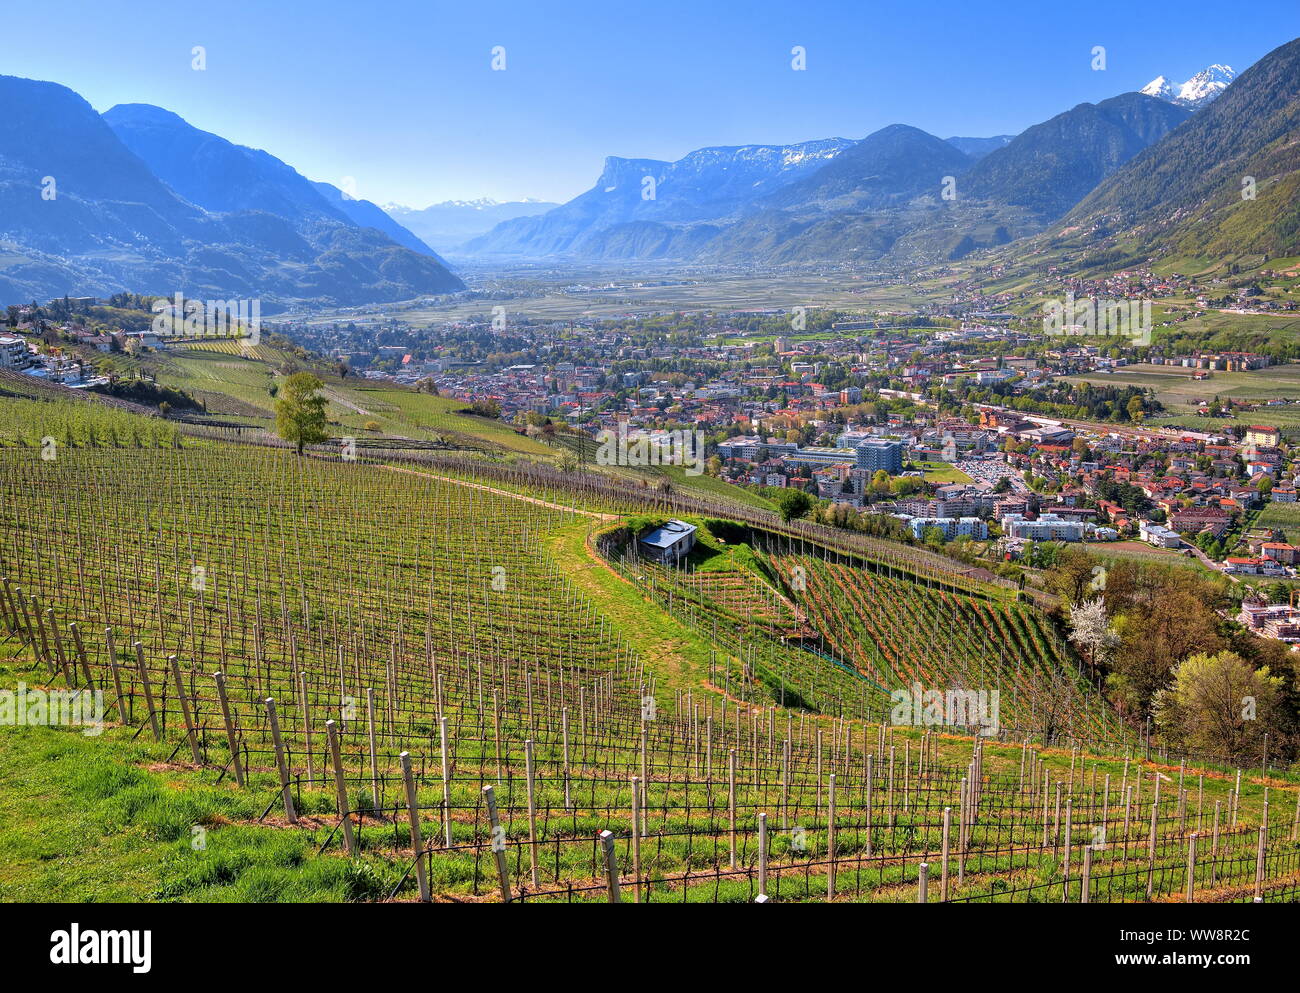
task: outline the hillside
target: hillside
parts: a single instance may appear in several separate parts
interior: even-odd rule
[[[1295,137],[1300,127],[1300,43],[1298,39],[1276,49],[1240,75],[1214,101],[1165,138],[1131,160],[1075,207],[1052,234],[1064,240],[1080,230],[1102,236],[1095,246],[1121,245],[1134,257],[1154,254],[1207,255],[1263,253],[1277,257],[1300,253],[1300,148]],[[1246,176],[1254,179],[1255,198],[1243,196]]]
[[[363,227],[334,207],[293,168],[262,151],[241,148],[195,128],[160,108],[131,105],[103,118],[79,95],[58,84],[0,76],[0,103],[7,108],[0,130],[0,234],[8,244],[0,262],[0,298],[11,301],[66,295],[108,295],[122,290],[191,297],[261,299],[267,313],[290,302],[309,301],[338,305],[402,299],[458,291],[464,285],[436,259],[398,244],[378,229]]]
[[[196,436],[143,438],[128,412],[67,424],[56,460],[13,443],[35,400],[0,399],[0,522],[29,538],[0,552],[0,686],[95,686],[107,701],[103,734],[41,727],[12,728],[0,760],[0,809],[7,825],[0,884],[23,899],[173,900],[734,901],[916,901],[918,859],[933,863],[929,900],[1075,902],[1083,897],[1077,863],[1099,817],[1111,844],[1088,852],[1093,900],[1149,900],[1184,898],[1188,829],[1232,800],[1233,774],[1122,743],[1094,741],[1084,763],[1071,736],[1054,743],[1033,725],[1088,714],[1029,692],[1039,672],[1075,670],[1053,657],[1046,620],[999,590],[936,574],[899,554],[850,560],[809,538],[784,549],[732,523],[700,519],[715,564],[676,575],[617,555],[603,536],[678,512],[628,490],[598,489],[569,474],[488,463],[320,457]],[[1220,829],[1218,859],[1195,874],[1197,900],[1250,900],[1265,788],[1272,808],[1260,892],[1269,901],[1295,898],[1287,813],[1297,799],[1294,781],[1247,772]],[[931,729],[881,709],[884,681],[941,677],[996,687],[1029,727],[1005,717],[993,734],[987,711],[970,710],[967,728]],[[961,779],[975,773],[977,816],[954,818],[946,885],[940,886],[941,807],[963,809]],[[1047,841],[1058,787],[1076,812],[1071,830]],[[1157,855],[1135,875],[1129,850],[1146,851],[1148,828],[1152,808]],[[769,819],[764,861],[753,858],[760,813]],[[611,829],[613,876],[592,837]],[[112,514],[81,498],[89,483]],[[498,818],[501,863],[487,842]],[[785,633],[787,645],[764,640],[761,629]]]
[[[925,193],[937,196],[944,176],[960,174],[970,167],[972,160],[950,144],[913,127],[896,123],[872,133],[814,173],[763,199],[761,206],[836,209],[874,209]]]
[[[1143,94],[1130,93],[1094,104],[1082,104],[1046,122],[1031,127],[1003,147],[982,158],[964,179],[964,192],[972,197],[1028,208],[1044,220],[1054,220],[1092,191],[1101,181],[1148,146],[1156,143],[1190,116],[1190,111]]]

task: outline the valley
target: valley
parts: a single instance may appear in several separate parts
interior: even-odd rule
[[[454,906],[611,904],[923,904],[1122,905],[1120,931],[1099,914],[1056,941],[1053,920],[980,919],[943,940],[966,963],[996,947],[1014,980],[1062,960],[1126,968],[1130,942],[1169,953],[1168,965],[1287,963],[1267,911],[1244,923],[1234,905],[1300,901],[1300,21],[1276,0],[1231,21],[1205,3],[1164,13],[1159,32],[1125,6],[950,5],[921,14],[840,4],[624,8],[513,4],[233,5],[214,14],[138,3],[112,9],[12,10],[0,116],[0,900],[29,909],[4,940],[82,978],[149,973],[166,980],[242,962],[252,934],[298,982],[378,982],[377,957],[432,961],[363,904],[435,914]],[[1156,906],[1207,903],[1255,943],[1183,942]],[[908,964],[932,942],[921,932],[895,944]],[[512,928],[503,947],[530,962],[538,957]]]

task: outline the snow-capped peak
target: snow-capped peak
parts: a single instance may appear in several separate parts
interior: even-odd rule
[[[1146,95],[1169,101],[1173,100],[1173,84],[1165,75],[1159,75],[1139,91]]]
[[[1229,66],[1214,63],[1181,84],[1163,75],[1158,76],[1140,90],[1144,94],[1182,106],[1195,109],[1207,104],[1217,97],[1235,78],[1235,71]]]
[[[1200,106],[1216,98],[1235,79],[1235,71],[1230,67],[1218,64],[1214,64],[1201,71],[1184,83],[1179,90],[1178,101],[1189,106]]]

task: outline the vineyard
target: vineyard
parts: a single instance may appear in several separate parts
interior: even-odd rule
[[[863,539],[837,552],[775,522],[726,568],[667,571],[619,554],[609,535],[634,514],[689,513],[688,503],[586,477],[430,456],[368,462],[216,440],[222,432],[195,431],[159,444],[101,422],[78,426],[50,460],[25,443],[0,448],[0,621],[13,682],[102,692],[108,731],[83,748],[137,765],[195,784],[157,817],[119,811],[121,828],[167,846],[157,899],[387,899],[690,902],[773,900],[968,901],[1295,900],[1300,879],[1296,783],[1258,771],[1192,766],[1120,738],[1083,675],[1035,610],[1007,590],[943,571],[939,558]],[[884,691],[908,680],[1002,690],[1004,725],[996,738],[889,722]],[[308,892],[271,884],[276,843],[237,852],[234,840],[253,830],[302,841],[292,870],[351,882]],[[1044,725],[1045,694],[1055,691],[1057,727]],[[195,825],[207,832],[204,847],[190,844]]]
[[[1079,660],[1040,613],[998,590],[977,594],[857,556],[838,555],[756,529],[741,532],[757,549],[742,545],[755,568],[718,568],[719,557],[704,558],[702,567],[667,568],[640,560],[631,547],[626,533],[616,528],[597,539],[621,573],[667,611],[680,612],[715,642],[725,644],[738,661],[735,673],[721,660],[712,676],[728,691],[734,678],[742,701],[748,701],[752,682],[762,684],[773,701],[787,705],[797,693],[803,707],[876,721],[887,720],[891,691],[912,686],[998,691],[1003,729],[1018,736],[1028,732],[1045,740],[1103,741],[1121,748],[1133,745],[1095,687],[1083,677]],[[709,521],[698,521],[707,536]]]

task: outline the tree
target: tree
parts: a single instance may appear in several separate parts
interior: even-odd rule
[[[278,392],[275,404],[277,424],[277,432],[282,439],[296,444],[298,455],[302,454],[306,445],[320,443],[327,439],[325,406],[327,401],[322,392],[324,385],[316,376],[306,372],[299,372],[288,377]]]
[[[992,491],[995,494],[1001,494],[1009,492],[1012,488],[1012,484],[1007,476],[1000,476]]]
[[[1082,549],[1075,546],[1070,546],[1058,556],[1055,567],[1046,578],[1048,590],[1060,596],[1072,607],[1080,606],[1091,589],[1096,590],[1105,589],[1105,571],[1099,568],[1099,561]]]
[[[807,492],[797,488],[785,488],[780,490],[775,500],[783,521],[788,521],[805,515],[812,505],[812,501]]]
[[[1099,597],[1078,604],[1071,610],[1069,619],[1070,631],[1070,640],[1085,653],[1092,664],[1097,665],[1104,657],[1106,652],[1118,645],[1119,639],[1112,630],[1106,613],[1103,599]]]
[[[1268,667],[1255,669],[1234,651],[1192,654],[1174,669],[1172,686],[1155,694],[1154,709],[1157,726],[1176,746],[1234,757],[1258,758],[1262,750],[1263,735],[1275,730],[1278,696],[1284,679],[1270,675]]]
[[[1143,576],[1131,604],[1116,606],[1120,613],[1114,624],[1121,641],[1115,652],[1110,682],[1123,709],[1134,716],[1147,714],[1157,691],[1166,687],[1177,664],[1197,652],[1209,653],[1221,651],[1225,646],[1219,631],[1219,617],[1215,609],[1222,597],[1222,592],[1187,569],[1166,569]],[[1112,584],[1108,573],[1107,594]]]

